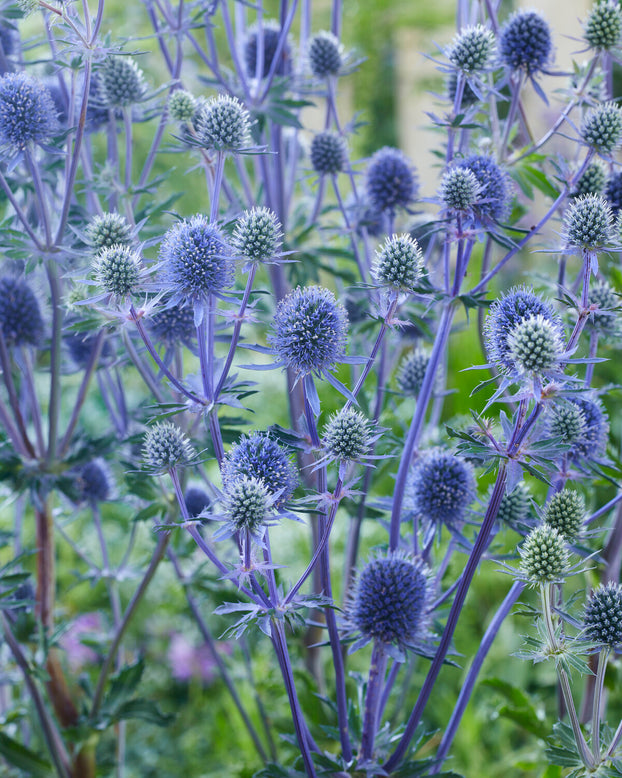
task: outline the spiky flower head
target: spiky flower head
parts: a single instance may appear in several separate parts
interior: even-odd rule
[[[86,367],[92,356],[98,340],[98,336],[82,331],[70,331],[63,335],[63,341],[66,346],[73,361],[80,367]],[[110,345],[108,341],[104,341],[100,354],[101,357],[108,357],[111,353]]]
[[[607,183],[607,175],[606,171],[601,163],[597,161],[589,165],[577,183],[572,197],[580,197],[584,195],[601,195],[605,192],[605,188]]]
[[[512,527],[517,527],[525,523],[528,518],[530,510],[530,494],[525,484],[521,481],[515,486],[513,490],[504,494],[497,513],[497,521]]]
[[[77,473],[76,478],[76,485],[81,500],[83,500],[91,504],[107,500],[110,495],[111,490],[110,475],[107,469],[103,463],[97,460],[93,460],[80,468]]]
[[[184,501],[188,514],[191,518],[195,518],[209,509],[211,505],[211,501],[207,493],[202,489],[198,487],[189,487],[184,494]]]
[[[405,356],[398,367],[397,378],[398,387],[405,395],[416,396],[419,392],[421,388],[429,362],[429,353],[421,349],[416,349]]]
[[[282,236],[281,225],[275,213],[266,207],[255,207],[246,212],[237,220],[231,241],[233,252],[238,255],[254,262],[265,262],[273,259],[278,253],[280,249]]]
[[[581,439],[585,432],[586,422],[585,417],[580,407],[574,403],[555,404],[552,408],[549,425],[550,434],[554,437],[560,437],[563,443],[569,444],[573,444]]]
[[[474,205],[478,198],[480,187],[479,182],[474,172],[467,167],[459,167],[451,167],[444,175],[440,187],[440,197],[444,204],[450,209],[456,211],[465,211]]]
[[[338,75],[343,63],[343,50],[339,41],[333,33],[326,31],[321,31],[312,37],[309,43],[307,55],[311,72],[316,78],[325,78]]]
[[[143,452],[143,457],[147,466],[155,471],[166,471],[176,466],[185,464],[193,457],[194,452],[189,440],[183,431],[171,421],[158,422],[148,429],[144,439]]]
[[[393,212],[398,208],[407,208],[417,196],[418,190],[418,183],[414,167],[408,157],[399,150],[391,147],[383,147],[373,154],[368,165],[366,177],[366,186],[369,200],[372,207],[380,211],[388,211]]]
[[[372,268],[372,275],[379,285],[388,286],[396,290],[408,292],[414,289],[421,278],[423,270],[423,262],[422,253],[417,241],[406,234],[389,237],[376,252]]]
[[[221,474],[225,490],[229,490],[232,484],[242,476],[253,478],[263,483],[271,496],[276,496],[278,506],[289,500],[298,483],[297,471],[286,451],[266,434],[261,432],[255,432],[248,436],[243,436],[224,457],[221,466]]]
[[[526,287],[514,287],[504,296],[493,303],[485,320],[484,330],[486,349],[488,360],[496,365],[503,372],[511,374],[515,372],[516,364],[510,348],[510,338],[520,323],[530,318],[540,316],[552,324],[561,337],[563,333],[563,326],[560,318],[554,311],[551,305],[543,300]]]
[[[95,251],[115,245],[128,245],[132,243],[133,239],[133,232],[131,226],[123,215],[113,212],[94,216],[86,229],[86,236],[89,243]]]
[[[57,111],[50,91],[42,82],[23,72],[18,73],[5,73],[0,79],[0,143],[14,152],[20,151],[31,143],[38,144],[44,143],[50,139],[58,129]]]
[[[465,109],[479,102],[480,98],[474,91],[467,80],[464,85],[462,99],[459,108],[461,109]],[[453,71],[449,76],[447,83],[447,98],[452,105],[455,103],[458,77],[457,71]]]
[[[575,490],[565,489],[552,495],[545,507],[543,518],[545,524],[556,529],[568,542],[572,542],[579,534],[586,515],[585,501],[582,495]]]
[[[149,329],[157,341],[167,346],[173,346],[179,343],[186,344],[190,343],[196,335],[196,329],[194,321],[194,313],[192,307],[179,304],[166,307],[154,314],[149,321]]]
[[[300,375],[313,373],[322,374],[331,369],[345,354],[348,321],[346,311],[331,291],[319,286],[298,287],[279,302],[273,321],[274,334],[270,338],[271,343],[282,361]]]
[[[268,489],[263,481],[253,477],[242,475],[228,485],[224,501],[224,511],[225,515],[235,531],[247,530],[253,535],[258,534],[269,518],[273,504]]]
[[[622,13],[618,3],[605,0],[597,0],[590,12],[585,24],[584,36],[589,45],[596,50],[608,50],[618,45],[622,34]]]
[[[126,56],[112,55],[105,58],[98,72],[99,97],[102,104],[110,108],[123,108],[139,102],[143,99],[146,91],[146,85],[143,73],[133,58]]]
[[[592,249],[601,248],[609,242],[613,226],[613,215],[610,207],[606,199],[599,195],[585,195],[574,200],[564,213],[565,235],[569,244],[578,247]]]
[[[455,38],[448,52],[448,58],[454,66],[465,73],[470,74],[485,69],[489,63],[493,53],[495,44],[493,32],[479,24],[462,29]]]
[[[310,158],[313,169],[321,175],[334,175],[342,171],[347,167],[348,157],[346,142],[343,136],[336,132],[331,130],[326,130],[315,135],[311,142],[310,153]]]
[[[591,594],[585,607],[584,621],[588,638],[599,644],[615,648],[622,644],[622,584],[610,582],[606,584],[600,584]]]
[[[547,524],[542,524],[531,531],[519,549],[520,559],[520,569],[526,579],[535,584],[545,584],[561,580],[568,569],[569,556],[564,538],[558,530]]]
[[[43,332],[43,321],[36,296],[26,282],[10,276],[0,277],[0,328],[7,344],[11,346],[32,345],[39,345]]]
[[[244,44],[244,60],[247,72],[253,78],[257,78],[258,67],[261,67],[261,78],[267,77],[273,64],[277,51],[278,44],[281,36],[281,28],[277,21],[271,20],[263,21],[262,27],[253,26],[249,31],[248,36]],[[289,75],[291,68],[291,47],[286,40],[275,68],[275,74],[279,76]],[[258,64],[259,44],[263,38],[263,65]]]
[[[511,190],[507,174],[497,164],[491,156],[475,154],[458,161],[454,169],[467,169],[473,173],[479,186],[479,191],[476,206],[480,214],[485,218],[500,220],[506,217],[510,208]]]
[[[182,298],[194,301],[204,301],[210,293],[219,293],[233,283],[234,267],[229,249],[219,228],[202,215],[198,214],[189,219],[178,222],[166,232],[160,248],[160,258],[162,279],[169,292]]]
[[[622,207],[622,171],[612,174],[607,181],[604,195],[614,215],[618,215]]]
[[[140,282],[142,266],[140,255],[127,246],[121,245],[113,245],[102,249],[95,255],[94,264],[95,277],[99,286],[103,288],[106,293],[121,297],[125,297],[136,292]]]
[[[615,332],[617,328],[617,309],[620,304],[620,299],[615,290],[605,280],[598,280],[590,286],[589,293],[589,305],[598,307],[590,316],[588,323],[596,330],[604,334],[611,334]]]
[[[552,38],[549,24],[539,12],[531,10],[520,10],[513,14],[503,26],[500,32],[499,54],[503,64],[513,71],[524,70],[528,75],[532,75],[545,68],[551,56],[552,48]]]
[[[191,122],[195,115],[197,108],[197,102],[193,95],[188,91],[180,89],[172,93],[170,97],[168,107],[170,116],[174,121],[183,122]]]
[[[519,374],[531,373],[540,375],[556,367],[559,363],[563,350],[563,345],[559,331],[555,324],[540,314],[536,314],[522,320],[509,335],[507,343],[509,351],[509,359],[513,362],[515,372]]]
[[[360,412],[352,408],[346,408],[334,414],[326,425],[323,432],[323,442],[330,458],[341,461],[355,461],[360,459],[368,452],[372,438],[370,421]]]
[[[588,112],[581,126],[581,134],[584,141],[598,152],[608,155],[618,147],[622,139],[622,113],[615,102],[607,102],[597,106]]]
[[[17,53],[19,45],[19,31],[4,19],[0,24],[0,44],[2,48],[2,52],[5,57],[10,57]]]
[[[469,463],[450,452],[439,449],[433,449],[422,454],[414,463],[411,473],[411,485],[414,510],[426,520],[439,526],[444,524],[451,529],[456,527],[463,521],[468,507],[474,498],[475,494],[473,469]]]
[[[199,110],[196,122],[199,141],[204,147],[218,151],[238,152],[245,148],[250,141],[250,116],[247,110],[237,98],[226,95],[220,95],[207,101]]]
[[[430,590],[427,571],[421,560],[395,553],[382,557],[375,558],[368,562],[356,577],[353,593],[348,606],[347,617],[351,626],[361,634],[364,642],[372,640],[387,648],[394,645],[401,651],[424,641],[427,635],[427,612]]]
[[[585,420],[585,425],[581,437],[575,440],[569,453],[570,458],[575,461],[586,459],[595,459],[605,454],[609,432],[609,424],[607,415],[600,400],[586,397],[584,398],[573,398],[568,400],[579,408]]]

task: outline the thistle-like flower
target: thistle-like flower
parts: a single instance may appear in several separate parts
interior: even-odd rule
[[[554,437],[560,437],[563,443],[571,445],[580,440],[585,433],[586,424],[586,420],[582,410],[577,404],[572,403],[556,404],[552,407],[549,424],[549,428],[550,434]]]
[[[299,375],[307,375],[313,373],[322,376],[344,357],[348,323],[345,309],[335,298],[332,292],[319,286],[301,288],[297,287],[279,303],[273,322],[274,333],[269,339],[279,357],[285,365],[291,368]]]
[[[150,331],[157,341],[167,346],[171,347],[180,343],[186,345],[190,344],[196,335],[196,328],[194,322],[194,313],[192,307],[183,305],[170,305],[155,313],[148,321]]]
[[[412,292],[420,281],[423,270],[423,262],[422,253],[417,241],[405,233],[387,238],[384,245],[379,248],[376,252],[372,268],[372,275],[378,284],[401,292]]]
[[[586,169],[577,183],[573,193],[573,197],[580,197],[586,195],[601,195],[605,192],[605,188],[607,184],[607,173],[602,164],[598,161],[590,164]]]
[[[577,538],[586,515],[585,501],[581,494],[571,489],[564,489],[552,496],[545,507],[543,518],[545,524],[556,529],[566,541],[571,542]]]
[[[463,459],[447,451],[433,449],[422,454],[414,463],[411,473],[411,488],[414,510],[427,521],[440,526],[444,524],[451,529],[455,529],[463,522],[467,509],[475,497],[475,481],[472,466]]]
[[[613,215],[610,207],[606,199],[599,195],[585,195],[574,200],[564,214],[565,234],[566,239],[570,245],[593,250],[601,248],[609,242],[613,227]]]
[[[189,487],[184,494],[184,500],[187,512],[191,518],[195,518],[207,511],[208,511],[211,505],[211,501],[207,493],[202,489],[198,487]]]
[[[477,201],[480,190],[480,184],[474,172],[467,167],[451,167],[444,175],[440,187],[440,197],[446,207],[454,211],[465,211],[471,208]]]
[[[520,570],[527,580],[535,584],[543,584],[560,581],[569,569],[569,556],[564,538],[558,530],[548,525],[543,524],[533,529],[518,550],[521,558],[520,565]]]
[[[276,257],[280,250],[282,236],[281,225],[275,213],[266,207],[254,207],[249,211],[245,211],[236,223],[231,241],[232,251],[236,254],[252,262],[268,262]]]
[[[58,129],[57,111],[51,94],[44,84],[26,73],[7,73],[0,77],[0,143],[8,148],[13,153],[21,151],[30,144],[41,144],[47,142]]]
[[[501,220],[507,216],[510,207],[511,191],[507,174],[502,170],[490,156],[476,154],[458,161],[454,169],[467,169],[473,173],[479,186],[479,194],[475,205],[480,215],[486,219]]]
[[[76,475],[76,486],[80,499],[90,504],[104,501],[109,498],[111,491],[110,475],[107,469],[103,463],[97,460],[93,460],[80,468]]]
[[[517,528],[526,523],[529,516],[530,508],[530,494],[524,482],[519,482],[513,490],[505,493],[500,503],[496,520],[513,528]]]
[[[244,436],[226,454],[221,465],[221,473],[225,491],[229,490],[234,482],[242,476],[255,479],[262,482],[270,495],[275,498],[277,506],[286,502],[291,496],[298,484],[298,477],[296,469],[286,451],[266,434],[261,432],[255,432],[248,436]]]
[[[512,71],[523,70],[530,76],[544,69],[550,60],[552,51],[552,42],[550,26],[539,12],[528,10],[520,10],[513,14],[501,29],[500,34],[499,52],[501,60]]]
[[[323,442],[330,459],[347,462],[360,460],[368,452],[372,442],[371,423],[362,413],[352,408],[346,408],[334,414],[326,425],[323,432]]]
[[[479,24],[462,29],[454,40],[447,54],[450,61],[455,67],[467,74],[471,74],[485,69],[491,60],[495,44],[493,32]]]
[[[401,657],[406,649],[424,643],[428,635],[428,623],[427,612],[430,596],[430,588],[427,569],[421,560],[396,553],[375,558],[368,562],[356,577],[354,587],[347,606],[347,622],[351,631],[360,633],[361,637],[354,645],[353,650],[370,641],[378,642],[390,653]]]
[[[30,287],[25,282],[9,276],[0,278],[0,329],[5,340],[9,346],[38,345],[41,341],[43,333],[43,321],[37,299]]]
[[[527,373],[541,375],[557,367],[563,351],[563,343],[558,329],[555,324],[541,314],[536,314],[524,319],[518,323],[515,329],[509,334],[507,342],[509,353],[509,359],[513,362],[514,372],[520,375]]]
[[[143,457],[148,468],[158,472],[169,470],[175,466],[185,464],[191,460],[194,455],[194,451],[187,436],[178,426],[171,422],[166,421],[157,423],[148,429],[144,439],[143,452]]]
[[[588,638],[596,643],[616,649],[622,642],[622,585],[612,582],[598,586],[591,594],[585,607],[584,621]]]
[[[617,148],[622,140],[622,112],[615,102],[606,102],[596,107],[588,112],[581,126],[581,135],[586,144],[602,154],[608,155]]]
[[[367,170],[366,179],[366,186],[369,200],[372,207],[380,211],[394,212],[398,208],[407,208],[416,198],[418,191],[418,185],[414,167],[411,162],[400,150],[389,147],[384,147],[374,153],[370,160]]]
[[[108,294],[121,298],[137,293],[142,273],[142,263],[140,255],[127,246],[121,245],[113,245],[102,249],[95,256],[93,265],[97,284]]]
[[[607,179],[604,195],[614,215],[617,216],[622,208],[622,172],[615,172]]]
[[[614,334],[617,330],[617,321],[618,317],[616,309],[620,306],[620,298],[614,289],[605,280],[600,280],[590,286],[589,293],[589,305],[598,307],[590,316],[588,323],[593,329],[605,335]]]
[[[247,72],[252,78],[258,78],[258,56],[260,36],[263,40],[263,64],[260,77],[266,79],[273,64],[281,34],[281,28],[277,21],[271,20],[263,21],[261,29],[255,26],[250,29],[244,45],[244,61]],[[283,47],[277,64],[275,68],[275,75],[280,76],[288,75],[291,70],[291,48],[287,40]]]
[[[108,248],[114,245],[130,245],[133,240],[133,231],[131,226],[123,215],[113,212],[94,216],[86,229],[86,237],[89,243],[94,250],[96,252],[104,248]]]
[[[111,108],[123,108],[139,102],[143,99],[146,91],[146,85],[143,73],[132,57],[115,55],[106,57],[97,73],[98,77],[99,97],[102,105]]]
[[[570,460],[579,461],[585,459],[597,459],[605,453],[609,434],[609,424],[607,415],[600,401],[589,397],[583,398],[572,398],[568,400],[579,408],[585,420],[585,424],[582,435],[575,440],[569,453]]]
[[[195,116],[198,104],[196,98],[188,91],[179,89],[171,94],[168,105],[169,114],[172,120],[180,122],[192,122]]]
[[[429,353],[421,349],[416,349],[405,356],[398,367],[397,378],[398,387],[405,395],[416,396],[419,392],[421,388],[429,362]]]
[[[226,95],[219,95],[218,97],[212,98],[199,109],[196,122],[198,139],[205,148],[234,153],[238,152],[247,147],[250,141],[250,116],[247,110],[237,98]]]
[[[347,166],[348,160],[347,148],[345,140],[342,135],[331,130],[326,130],[315,135],[311,143],[310,154],[310,158],[313,169],[320,175],[335,175],[345,170]]]
[[[224,513],[231,527],[235,531],[248,530],[252,536],[261,536],[265,525],[269,519],[272,511],[273,502],[267,487],[263,481],[256,478],[243,475],[230,483],[224,497]]]
[[[309,43],[307,54],[310,69],[312,74],[318,78],[325,78],[338,75],[343,63],[343,49],[338,39],[331,32],[325,31],[321,31],[312,37]]]
[[[618,3],[605,0],[598,0],[592,8],[585,23],[584,34],[585,39],[592,49],[607,51],[617,46],[622,34],[622,13]]]

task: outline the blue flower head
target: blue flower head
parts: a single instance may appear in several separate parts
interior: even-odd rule
[[[618,214],[622,208],[622,170],[621,172],[612,173],[606,184],[605,191],[605,196],[613,213]]]
[[[292,494],[298,484],[297,472],[288,455],[280,446],[265,433],[255,432],[248,436],[243,436],[239,442],[233,446],[223,459],[221,466],[221,474],[225,491],[229,490],[234,482],[242,476],[252,477],[260,481],[264,484],[270,495],[277,495],[277,505],[286,502]]]
[[[457,162],[455,168],[464,168],[470,170],[474,175],[479,186],[479,192],[474,205],[482,217],[498,221],[506,218],[510,210],[511,188],[507,174],[499,167],[491,156],[474,154]]]
[[[411,473],[410,488],[415,512],[429,522],[440,526],[444,524],[452,530],[462,523],[468,507],[475,497],[475,481],[472,466],[463,459],[445,450],[433,449],[422,454],[413,465]]]
[[[7,344],[19,346],[24,345],[39,345],[43,332],[43,322],[38,302],[35,295],[31,289],[25,282],[9,276],[0,278],[0,328]]]
[[[406,649],[424,643],[428,635],[427,623],[430,589],[427,570],[420,559],[412,559],[397,552],[370,560],[356,577],[354,588],[349,600],[347,611],[347,622],[351,630],[360,633],[361,639],[355,644],[354,649],[372,640],[390,651],[396,647],[399,654]]]
[[[190,517],[195,518],[210,508],[211,501],[207,493],[202,489],[198,487],[189,487],[186,491],[184,497],[186,508]]]
[[[81,499],[91,504],[107,500],[110,495],[111,489],[110,476],[103,463],[96,460],[94,460],[81,467],[76,478],[76,484]]]
[[[165,234],[160,250],[161,280],[166,289],[176,301],[204,302],[211,293],[219,293],[233,283],[234,266],[229,249],[219,228],[202,215],[198,214],[189,219],[177,223]]]
[[[142,100],[147,88],[142,71],[131,57],[114,55],[106,57],[97,73],[98,78],[97,82],[101,104],[109,108],[120,108],[127,107]]]
[[[319,286],[297,287],[279,303],[273,322],[274,334],[270,337],[270,341],[280,359],[297,374],[301,376],[313,373],[323,375],[344,357],[348,323],[346,311],[331,291]]]
[[[312,74],[318,78],[325,78],[338,75],[343,63],[343,51],[340,43],[333,33],[326,31],[321,31],[311,38],[308,49],[308,56],[309,66]]]
[[[257,27],[251,28],[244,45],[244,60],[247,72],[252,78],[257,78],[258,60],[258,54],[260,34],[263,38],[263,63],[261,78],[266,78],[272,66],[281,34],[281,28],[277,21],[269,20],[263,22],[261,30]],[[292,68],[291,47],[286,40],[275,69],[275,75],[284,76],[289,74]]]
[[[499,51],[502,62],[512,70],[524,70],[529,76],[544,69],[551,58],[552,48],[552,42],[550,26],[539,12],[531,10],[521,10],[512,15],[500,31],[500,40]]]
[[[569,453],[569,458],[574,461],[579,461],[585,459],[595,459],[605,454],[609,433],[609,421],[604,408],[598,399],[586,398],[569,398],[569,401],[578,407],[583,415],[585,422],[581,435],[574,441]]]
[[[374,153],[370,160],[367,170],[366,179],[366,186],[369,200],[372,207],[380,211],[388,211],[393,212],[398,208],[407,208],[418,195],[418,183],[414,167],[406,155],[398,149],[390,147],[384,147]]]
[[[503,372],[510,374],[515,374],[516,366],[511,339],[518,325],[531,318],[540,316],[551,324],[555,332],[561,337],[563,333],[563,325],[560,318],[555,312],[550,304],[539,297],[530,289],[526,287],[514,287],[505,296],[495,301],[491,306],[484,325],[484,333],[487,356],[489,361],[494,364]]]
[[[596,643],[614,648],[618,647],[622,642],[622,584],[610,582],[605,585],[601,584],[591,594],[586,605],[584,619],[587,637]]]
[[[22,150],[31,143],[38,144],[44,143],[50,139],[58,129],[57,111],[49,90],[38,80],[25,73],[7,73],[0,78],[0,142],[15,153]]]
[[[314,170],[321,175],[335,175],[347,168],[348,156],[345,139],[338,133],[330,130],[326,130],[315,135],[311,142],[310,153],[310,158],[311,164]]]
[[[150,331],[157,341],[167,346],[173,346],[179,343],[186,345],[192,341],[196,334],[196,328],[194,322],[194,315],[192,307],[181,305],[171,305],[154,314],[149,323]]]

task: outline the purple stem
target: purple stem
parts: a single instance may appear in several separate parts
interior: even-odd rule
[[[379,705],[381,701],[381,688],[384,680],[387,660],[387,654],[382,643],[375,641],[372,652],[365,702],[363,724],[361,740],[361,751],[359,761],[359,766],[372,760],[376,732],[379,716]]]

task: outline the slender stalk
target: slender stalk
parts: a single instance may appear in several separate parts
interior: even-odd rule
[[[600,749],[600,730],[602,699],[605,676],[609,653],[609,647],[602,647],[599,653],[594,695],[592,717],[592,752],[594,763],[597,765],[601,758]]]
[[[52,318],[52,328],[50,348],[50,382],[48,416],[49,421],[48,432],[48,445],[46,459],[47,464],[53,463],[57,452],[62,390],[61,385],[62,359],[61,349],[62,341],[63,310],[61,306],[61,290],[57,264],[49,259],[46,263],[46,270],[51,296]]]
[[[359,765],[372,760],[374,743],[378,721],[379,704],[381,700],[381,690],[385,674],[387,659],[386,651],[380,642],[375,641],[373,645],[365,703],[361,741],[361,751]]]

